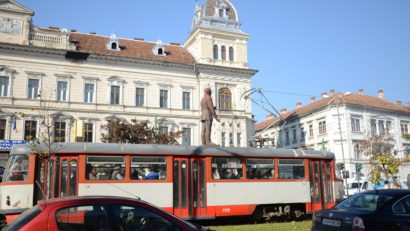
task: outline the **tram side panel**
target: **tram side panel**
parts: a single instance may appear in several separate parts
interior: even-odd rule
[[[219,182],[207,183],[208,207],[208,211],[214,211],[216,217],[227,216],[234,216],[253,215],[255,208],[259,205],[293,204],[306,204],[310,202],[310,187],[309,182],[303,181],[297,182]]]

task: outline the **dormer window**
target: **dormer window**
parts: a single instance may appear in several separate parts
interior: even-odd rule
[[[117,34],[111,34],[109,41],[106,45],[106,46],[108,50],[119,51],[121,50],[119,46],[119,41],[116,35]]]
[[[215,8],[216,8],[215,11],[215,16],[219,17],[220,18],[227,18],[228,16],[227,14],[228,8],[227,4],[222,1],[218,1]]]
[[[152,51],[153,51],[154,55],[162,56],[166,56],[165,45],[161,40],[158,40]]]

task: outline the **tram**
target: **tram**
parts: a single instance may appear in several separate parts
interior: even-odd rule
[[[54,143],[50,149],[42,145],[33,148],[30,144],[16,146],[11,151],[0,188],[0,213],[5,215],[8,222],[41,199],[89,195],[112,195],[137,198],[150,202],[179,217],[190,220],[237,216],[250,216],[255,219],[268,219],[281,216],[298,217],[313,211],[331,207],[343,196],[342,181],[335,176],[335,158],[333,153],[320,151],[288,149],[233,148],[201,146],[96,143]],[[45,157],[38,154],[44,152],[51,154]]]

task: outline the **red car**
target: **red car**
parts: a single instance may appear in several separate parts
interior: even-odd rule
[[[5,230],[19,230],[23,231],[42,230],[79,231],[114,231],[118,230],[123,231],[133,230],[150,231],[163,231],[208,230],[207,228],[194,225],[158,208],[155,206],[141,200],[118,197],[96,196],[87,196],[83,197],[73,197],[59,198],[39,201],[37,205],[23,213],[5,227]]]

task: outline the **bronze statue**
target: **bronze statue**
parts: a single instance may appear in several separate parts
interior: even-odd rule
[[[204,89],[204,95],[201,100],[200,107],[201,105],[201,117],[200,119],[202,124],[202,128],[201,135],[202,145],[216,145],[211,142],[211,137],[210,139],[213,118],[215,118],[218,123],[220,121],[219,120],[215,112],[215,108],[213,104],[213,101],[211,97],[211,89],[207,87],[207,88]]]

